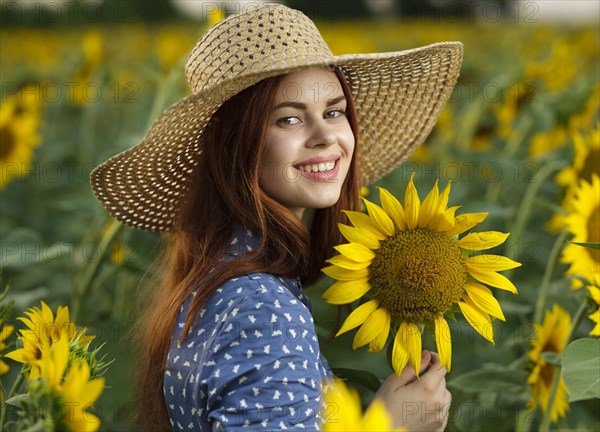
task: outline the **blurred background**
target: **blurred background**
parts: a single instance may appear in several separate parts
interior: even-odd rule
[[[111,220],[92,195],[88,175],[97,164],[139,142],[158,113],[189,92],[182,73],[186,56],[206,29],[224,17],[261,3],[256,1],[129,0],[33,1],[0,1],[0,242],[2,287],[10,286],[9,298],[15,301],[12,324],[21,326],[14,318],[42,300],[52,306],[69,305],[72,320],[89,329],[107,357],[116,359],[107,372],[107,385],[96,407],[104,430],[133,431],[131,392],[137,340],[135,328],[136,300],[143,293],[143,282],[160,247],[160,236],[123,227]],[[464,45],[464,61],[459,83],[428,141],[400,168],[378,183],[400,196],[412,171],[422,198],[438,178],[441,186],[454,182],[450,205],[462,205],[462,212],[490,211],[490,216],[479,228],[513,233],[500,252],[524,263],[511,274],[520,295],[497,294],[508,320],[496,328],[496,345],[490,345],[458,318],[451,381],[463,373],[492,364],[527,369],[527,353],[535,333],[532,325],[544,277],[549,278],[542,308],[558,303],[573,314],[579,302],[564,274],[567,265],[559,262],[548,277],[547,264],[563,223],[570,187],[600,171],[598,132],[600,97],[599,55],[600,5],[598,1],[506,1],[299,0],[280,2],[303,11],[314,20],[334,54],[403,50],[441,41],[461,41]],[[453,416],[448,430],[535,430],[541,414],[526,410],[532,390],[517,372],[512,386],[481,382],[482,389],[454,387]],[[331,342],[329,335],[336,319],[336,308],[323,302],[319,296],[332,282],[326,279],[309,290],[325,354],[332,366],[370,370],[382,379],[391,373],[384,352],[376,354],[351,350],[352,333]],[[598,399],[572,403],[571,413],[553,426],[556,430],[600,431]],[[20,367],[13,362],[2,382],[13,380]],[[593,323],[584,320],[578,334],[587,336]],[[362,387],[364,402],[373,394]]]

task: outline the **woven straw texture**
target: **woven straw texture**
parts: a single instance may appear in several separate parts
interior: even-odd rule
[[[270,4],[228,17],[207,31],[190,54],[184,71],[192,94],[166,109],[153,124],[144,140],[136,146],[113,157],[96,168],[91,175],[92,188],[100,202],[116,219],[129,226],[150,231],[170,231],[177,217],[177,210],[197,164],[197,156],[201,149],[201,133],[211,116],[229,98],[263,79],[314,66],[336,66],[340,68],[350,87],[357,108],[360,142],[360,167],[363,184],[369,184],[381,178],[398,166],[425,140],[450,96],[457,79],[462,59],[462,43],[445,42],[405,51],[376,54],[357,54],[333,56],[313,22],[301,12],[280,5]]]

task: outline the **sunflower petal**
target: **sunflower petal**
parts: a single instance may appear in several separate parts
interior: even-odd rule
[[[338,255],[326,260],[329,263],[345,269],[353,270],[357,270],[362,269],[368,267],[371,262],[372,261],[357,262],[353,260],[342,255]]]
[[[353,343],[353,350],[363,346],[377,338],[386,325],[389,330],[389,312],[383,308],[379,308],[371,314],[368,317],[355,335]]]
[[[383,240],[387,237],[385,233],[381,231],[379,227],[372,218],[367,215],[363,213],[353,211],[349,211],[345,210],[344,212],[348,217],[353,226],[361,230],[369,232],[379,240]]]
[[[396,334],[392,351],[392,365],[395,372],[398,376],[400,375],[408,362],[409,358],[409,354],[405,344],[406,337],[404,333],[405,329],[402,322]]]
[[[383,399],[376,399],[372,401],[361,420],[350,427],[358,427],[360,428],[355,430],[369,431],[400,431],[405,429],[393,429],[392,418],[387,410]],[[346,423],[349,425],[352,423]],[[358,405],[359,409],[360,405]]]
[[[370,249],[378,249],[380,246],[379,242],[376,236],[369,231],[346,225],[340,223],[338,226],[342,234],[349,242],[361,244],[365,246]]]
[[[345,304],[350,303],[360,298],[369,291],[371,287],[367,280],[357,280],[353,281],[349,281],[343,282],[339,281],[333,284],[328,290],[324,292],[322,296],[324,300],[331,304]]]
[[[375,253],[373,252],[365,246],[357,243],[348,243],[343,245],[334,246],[334,249],[341,253],[344,256],[357,262],[361,262],[370,261],[375,257]]]
[[[504,256],[489,254],[485,254],[481,255],[473,256],[465,260],[465,262],[467,269],[477,268],[478,270],[485,271],[501,271],[520,267],[522,264],[512,260]]]
[[[455,225],[455,219],[456,221],[455,215],[456,211],[462,206],[454,206],[449,208],[443,213],[437,217],[437,219],[435,223],[438,231],[447,231],[453,229]]]
[[[378,309],[385,312],[385,319],[381,324],[380,329],[376,337],[370,342],[369,346],[368,351],[373,352],[378,352],[382,350],[388,338],[389,333],[390,329],[391,316],[388,310],[384,308]]]
[[[405,218],[406,224],[409,229],[414,229],[417,225],[419,217],[420,200],[416,189],[414,185],[413,180],[415,173],[413,173],[410,178],[409,183],[407,186],[405,194]]]
[[[481,232],[471,233],[458,240],[457,245],[463,249],[474,251],[489,249],[497,246],[503,243],[509,235],[509,233],[503,233],[495,231],[489,231],[485,232]]]
[[[469,282],[465,283],[465,289],[473,303],[480,309],[488,314],[504,321],[506,320],[499,303],[488,288],[480,284]]]
[[[380,230],[386,234],[386,236],[391,236],[394,232],[394,224],[392,220],[381,207],[363,198],[365,205],[370,216],[380,229]]]
[[[395,223],[399,230],[403,230],[405,226],[405,215],[404,210],[401,204],[390,192],[383,188],[379,188],[380,199],[382,206],[384,210],[392,219]]]
[[[378,309],[379,301],[375,299],[367,302],[363,304],[358,307],[347,317],[342,326],[336,335],[338,336],[364,323],[367,318]]]
[[[455,218],[455,222],[454,227],[447,231],[447,234],[451,236],[454,235],[461,234],[466,231],[472,228],[483,221],[487,217],[488,213],[486,211],[481,213],[468,213],[460,215]]]
[[[331,265],[322,269],[321,271],[328,276],[336,280],[349,281],[368,278],[368,268],[361,269],[355,270],[351,270],[339,267],[335,265]]]
[[[480,270],[477,268],[473,268],[468,271],[474,278],[481,282],[494,287],[512,292],[513,294],[517,294],[517,289],[514,285],[509,279],[502,275],[493,271]]]
[[[23,348],[21,348],[10,352],[4,355],[3,357],[9,358],[15,361],[22,363],[27,363],[29,358],[29,351]]]
[[[409,353],[411,363],[415,370],[417,377],[419,376],[420,365],[421,361],[422,351],[422,336],[420,331],[416,324],[412,323],[406,323],[407,327],[405,331],[405,335],[407,336],[407,349]]]
[[[450,190],[451,188],[451,184],[449,181],[443,191],[439,196],[438,201],[438,205],[437,209],[435,213],[440,214],[444,213],[448,204]]]
[[[418,221],[418,226],[424,227],[428,225],[428,224],[435,215],[438,208],[438,201],[439,195],[438,184],[438,180],[436,180],[435,184],[423,202],[420,207]]]
[[[434,318],[435,328],[435,336],[437,349],[440,359],[441,366],[445,366],[449,373],[451,369],[452,351],[451,335],[449,326],[443,315],[439,316]]]
[[[463,303],[462,301],[457,302],[463,314],[469,323],[478,333],[491,342],[494,343],[493,336],[493,328],[489,316],[472,303],[469,298],[465,298]]]

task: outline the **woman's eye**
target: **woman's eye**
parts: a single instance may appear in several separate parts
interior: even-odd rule
[[[343,109],[334,109],[336,110],[332,110],[326,113],[326,116],[329,118],[336,118],[341,116],[345,114],[345,110]]]
[[[300,119],[298,117],[294,116],[287,116],[289,117],[284,117],[277,120],[277,124],[280,125],[294,125],[299,123],[300,121]]]

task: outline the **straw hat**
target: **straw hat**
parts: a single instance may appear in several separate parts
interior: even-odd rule
[[[457,79],[462,59],[462,43],[445,42],[405,51],[374,54],[354,54],[334,56],[311,20],[302,13],[279,4],[268,4],[229,17],[209,29],[195,46],[186,63],[184,72],[193,94],[168,107],[153,124],[144,140],[136,146],[113,157],[96,168],[91,174],[92,188],[102,205],[118,220],[127,225],[148,231],[170,231],[176,219],[179,206],[197,164],[201,134],[209,119],[224,102],[237,93],[264,79],[313,66],[337,65],[348,82],[357,110],[361,148],[360,168],[364,185],[376,181],[397,167],[425,140],[450,96]]]

